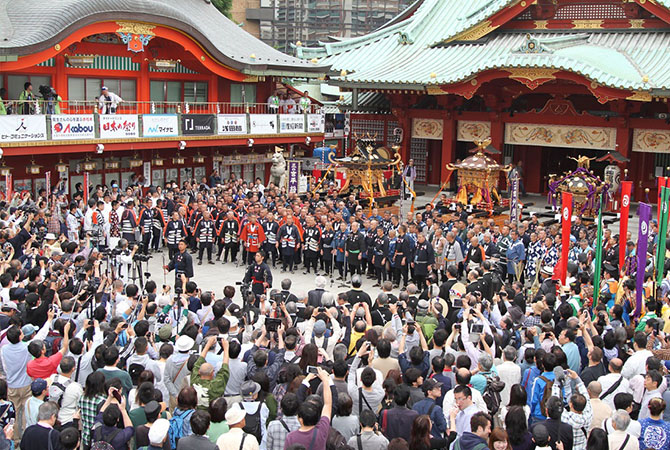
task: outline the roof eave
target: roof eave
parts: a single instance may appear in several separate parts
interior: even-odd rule
[[[408,84],[398,83],[388,83],[384,82],[380,83],[372,82],[352,81],[336,80],[330,80],[329,84],[341,87],[350,88],[376,90],[384,89],[385,90],[391,89],[398,90],[408,90],[425,91],[427,87],[423,84],[407,83]]]

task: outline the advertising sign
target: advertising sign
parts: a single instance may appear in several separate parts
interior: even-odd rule
[[[126,138],[135,138],[139,137],[139,122],[138,115],[132,114],[125,114],[121,115],[100,115],[100,139]]]
[[[142,128],[143,132],[143,137],[157,137],[178,136],[178,116],[175,114],[152,114],[150,115],[146,114],[142,116],[143,124]]]
[[[95,121],[93,115],[51,115],[51,131],[53,140],[70,140],[91,139],[95,139]]]
[[[277,115],[271,114],[250,114],[250,130],[251,134],[275,134],[278,132],[277,123]]]
[[[325,129],[325,115],[321,114],[309,114],[307,117],[308,129],[307,131],[311,133],[324,133]]]
[[[219,135],[243,135],[247,134],[247,120],[246,115],[242,114],[238,115],[229,115],[219,114],[217,117],[217,131]]]
[[[305,123],[303,115],[293,114],[280,114],[280,133],[305,133]]]
[[[46,125],[46,116],[41,115],[0,115],[0,141],[4,142],[17,141],[28,141],[47,140]]]
[[[215,115],[211,114],[182,114],[182,135],[211,135],[215,134]]]

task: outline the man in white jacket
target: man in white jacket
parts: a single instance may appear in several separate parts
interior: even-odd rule
[[[103,86],[101,89],[101,94],[98,100],[99,102],[99,114],[115,114],[119,103],[123,102],[123,99],[114,93],[109,91],[107,87]]]

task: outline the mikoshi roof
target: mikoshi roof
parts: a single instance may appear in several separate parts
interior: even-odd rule
[[[219,12],[210,2],[203,0],[51,0],[47,2],[40,0],[0,0],[0,56],[22,56],[36,53],[46,49],[58,41],[87,25],[105,21],[122,21],[141,22],[174,28],[192,37],[220,62],[243,73],[253,75],[302,76],[317,76],[327,71],[328,67],[287,55],[260,41]]]
[[[298,56],[330,65],[332,72],[331,83],[352,87],[418,89],[462,82],[481,72],[494,69],[542,68],[571,71],[606,87],[635,90],[670,89],[670,71],[666,70],[670,63],[670,32],[651,30],[532,31],[495,30],[476,40],[467,36],[472,30],[485,25],[491,16],[517,3],[515,0],[418,0],[410,9],[372,33],[356,38],[321,43],[317,48],[296,48]],[[670,0],[661,0],[662,6],[670,7]]]

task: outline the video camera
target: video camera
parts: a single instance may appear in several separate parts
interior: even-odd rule
[[[40,96],[45,100],[51,100],[55,99],[58,95],[54,88],[52,86],[48,85],[40,85],[38,89]]]

